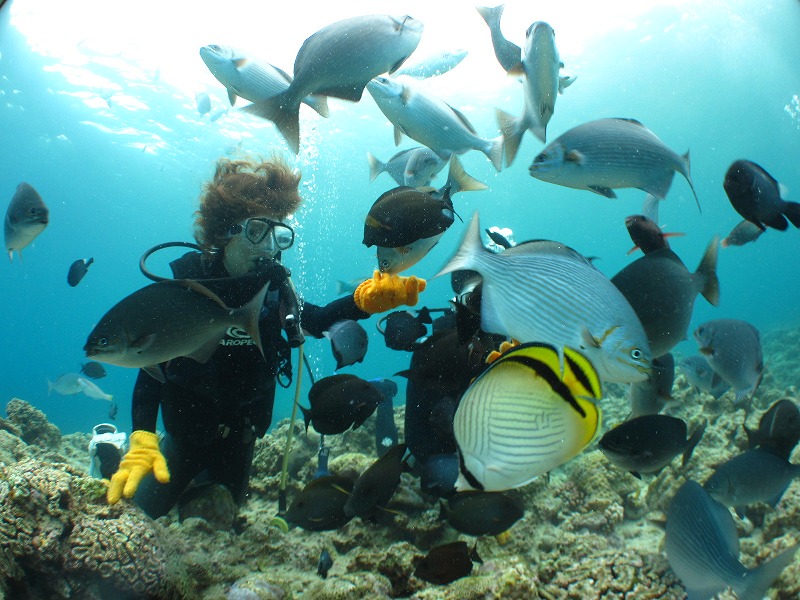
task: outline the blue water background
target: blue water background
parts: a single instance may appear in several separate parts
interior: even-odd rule
[[[202,183],[210,177],[217,157],[286,150],[271,124],[232,111],[213,121],[197,113],[193,92],[209,92],[216,108],[227,105],[224,89],[204,68],[196,50],[205,42],[238,45],[270,61],[270,37],[240,41],[214,38],[214,22],[242,18],[240,11],[199,14],[198,43],[165,54],[165,60],[183,61],[198,73],[194,91],[174,86],[161,69],[78,45],[68,63],[36,51],[34,30],[14,25],[18,1],[0,9],[0,198],[7,204],[21,180],[35,185],[51,210],[51,224],[14,262],[0,261],[2,327],[0,401],[20,397],[34,404],[65,432],[84,431],[107,419],[108,403],[82,396],[47,395],[47,380],[79,367],[87,334],[103,313],[121,298],[148,283],[138,270],[139,257],[151,246],[167,240],[192,240],[192,220]],[[800,201],[800,119],[797,115],[800,90],[800,2],[707,2],[655,7],[629,23],[599,31],[584,47],[559,47],[567,71],[579,78],[559,99],[547,132],[549,141],[577,124],[601,117],[620,116],[639,119],[677,153],[691,149],[692,174],[703,211],[699,214],[686,181],[677,174],[659,217],[666,230],[686,233],[670,243],[693,271],[712,235],[725,236],[741,219],[731,208],[721,186],[726,167],[738,157],[757,161],[790,189],[790,197]],[[303,107],[302,148],[295,164],[302,170],[305,204],[297,215],[299,243],[284,257],[302,294],[313,303],[324,303],[335,298],[335,281],[369,276],[376,264],[373,250],[361,245],[363,219],[375,198],[394,185],[387,174],[369,183],[366,151],[386,160],[396,152],[390,126],[367,93],[358,105],[331,99],[332,115],[326,121]],[[639,212],[644,192],[622,189],[615,200],[534,180],[526,169],[543,145],[528,132],[514,164],[498,174],[478,151],[461,156],[467,171],[490,186],[489,191],[456,195],[455,208],[465,222],[478,210],[483,224],[513,227],[516,239],[553,238],[599,259],[595,264],[610,277],[633,259],[623,217]],[[493,61],[477,63],[492,52],[487,29],[469,2],[450,3],[446,16],[426,14],[434,9],[422,2],[377,2],[343,9],[340,18],[366,12],[410,13],[427,24],[421,48],[467,48],[471,55],[452,73],[420,83],[466,113],[483,137],[496,137],[495,106],[519,115],[522,103],[521,87]],[[800,231],[769,232],[752,245],[721,250],[718,270],[723,298],[718,309],[698,298],[692,326],[712,318],[732,317],[748,320],[764,331],[800,323]],[[407,367],[411,354],[386,350],[372,318],[363,322],[370,334],[370,349],[364,363],[343,370],[368,378],[390,375]],[[97,382],[120,403],[118,425],[130,428],[130,395],[136,371],[108,366],[108,377]],[[457,221],[434,250],[408,273],[431,278],[455,250],[466,225]],[[328,340],[310,340],[306,346],[316,377],[332,374],[335,367]],[[528,23],[547,16],[519,3],[516,18],[502,22],[507,36],[521,45]],[[431,281],[421,301],[431,307],[444,307],[451,295],[448,276]],[[78,288],[66,284],[67,267],[76,259],[91,256],[96,261]],[[294,41],[280,49],[285,55],[317,28],[297,10]],[[290,413],[293,391],[279,391],[273,424]],[[568,17],[550,21],[558,35],[581,17],[580,2]],[[165,275],[168,252],[153,258],[152,268]],[[159,45],[160,36],[140,30],[141,44]],[[696,352],[693,340],[678,347],[685,354]],[[264,31],[281,25],[264,18]],[[105,25],[124,29],[124,18]],[[114,98],[137,99],[141,107]],[[279,65],[291,72],[291,59]],[[406,138],[401,147],[417,145]]]

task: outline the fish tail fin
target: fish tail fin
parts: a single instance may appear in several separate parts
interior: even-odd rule
[[[50,396],[52,392],[53,387],[53,383],[48,379],[47,378],[48,392],[48,396]]]
[[[702,282],[702,288],[700,292],[708,302],[715,306],[719,306],[719,281],[716,273],[719,243],[719,237],[715,236],[709,244],[701,261],[694,275]]]
[[[459,247],[455,254],[446,264],[434,277],[438,277],[456,270],[469,269],[474,270],[481,252],[485,251],[481,240],[479,216],[476,210],[473,216]]]
[[[504,139],[503,134],[492,140],[484,150],[485,155],[489,158],[495,168],[498,172],[502,170],[503,157],[504,151]]]
[[[538,139],[544,143],[546,142],[546,124],[542,124],[537,121],[531,126],[531,130]]]
[[[682,466],[685,467],[692,455],[695,448],[699,442],[703,435],[707,425],[707,421],[704,420],[692,433],[688,441],[687,446],[683,454]]]
[[[524,133],[524,129],[520,127],[520,119],[515,118],[510,114],[500,109],[496,109],[496,117],[498,125],[502,133],[506,167],[511,165],[515,157],[522,140]]]
[[[501,4],[495,7],[477,6],[476,9],[489,27],[499,27],[505,5]]]
[[[265,356],[260,334],[259,321],[262,306],[271,282],[267,282],[253,297],[248,303],[241,307],[231,311],[238,325],[249,334],[263,356]]]
[[[791,563],[800,545],[795,545],[776,556],[760,566],[746,572],[743,577],[729,583],[740,600],[760,600],[765,596],[768,589],[781,573],[785,567]]]
[[[719,236],[715,235],[709,244],[693,276],[700,281],[702,286],[700,292],[706,300],[714,306],[719,306],[719,280],[717,277],[717,257],[719,254]]]
[[[241,110],[273,122],[291,149],[296,155],[299,151],[299,105],[290,101],[285,91],[277,96],[254,103],[245,107]]]
[[[367,159],[369,164],[370,172],[370,182],[374,181],[378,175],[386,170],[386,164],[382,162],[369,152],[367,152]]]
[[[297,404],[301,411],[302,412],[306,431],[311,423],[311,414],[310,410],[306,408],[299,404]]]
[[[796,228],[800,228],[800,203],[786,201],[782,212],[788,219]]]
[[[451,194],[464,191],[478,191],[488,189],[487,185],[468,174],[465,171],[463,165],[457,155],[453,154],[451,158],[447,182],[445,188],[449,187]]]
[[[303,103],[310,107],[322,117],[325,118],[329,117],[329,109],[327,101],[327,96],[321,95],[308,95],[303,101]]]
[[[682,173],[686,179],[690,187],[695,199],[699,212],[702,213],[702,211],[691,176],[690,167],[690,151],[688,150],[682,157]]]

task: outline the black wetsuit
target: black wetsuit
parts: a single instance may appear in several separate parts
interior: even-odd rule
[[[282,334],[277,292],[269,292],[262,308],[259,325],[266,362],[248,334],[236,327],[230,328],[209,361],[203,364],[186,357],[179,357],[162,365],[166,380],[164,384],[141,370],[133,391],[132,411],[133,429],[155,432],[160,406],[166,434],[160,447],[167,461],[171,479],[167,484],[158,484],[152,473],[145,477],[135,494],[135,502],[153,518],[167,514],[193,479],[201,474],[228,487],[237,503],[242,503],[247,493],[255,440],[265,434],[271,422],[276,383],[280,370],[284,378],[291,373],[290,349]],[[269,278],[265,274],[231,278],[220,263],[207,260],[199,252],[190,252],[170,264],[175,278],[200,279],[230,307],[240,306],[248,302]],[[370,316],[356,306],[350,295],[323,307],[302,303],[300,319],[303,330],[316,338],[337,321],[344,319],[363,319]]]

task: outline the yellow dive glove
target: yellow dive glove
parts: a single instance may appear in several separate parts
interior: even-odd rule
[[[418,294],[426,289],[426,281],[414,276],[406,277],[393,274],[387,274],[375,269],[373,277],[361,283],[354,292],[353,296],[355,303],[362,311],[372,314],[382,312],[396,308],[401,305],[415,306],[418,301]]]
[[[130,434],[130,449],[121,460],[119,468],[112,477],[108,488],[107,497],[109,504],[116,504],[121,497],[132,498],[143,478],[152,471],[159,483],[166,483],[170,481],[170,476],[165,459],[159,448],[159,437],[155,434],[141,429]]]

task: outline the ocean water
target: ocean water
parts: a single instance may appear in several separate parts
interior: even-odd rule
[[[154,3],[45,2],[16,0],[0,7],[0,196],[8,203],[20,181],[32,183],[50,208],[51,224],[22,255],[1,266],[0,399],[20,397],[39,407],[63,432],[84,431],[107,419],[108,403],[81,396],[47,396],[47,380],[79,367],[87,334],[104,312],[123,297],[148,283],[137,267],[142,253],[159,242],[192,239],[192,220],[200,190],[220,156],[284,154],[302,171],[305,203],[297,215],[298,244],[284,257],[304,298],[319,305],[335,298],[336,281],[369,276],[376,265],[374,251],[361,244],[364,217],[375,198],[395,185],[386,173],[370,183],[366,152],[386,160],[396,152],[390,125],[366,92],[358,104],[332,100],[329,120],[302,108],[301,152],[293,158],[271,124],[231,109],[214,121],[196,110],[195,93],[208,93],[215,111],[229,106],[224,89],[205,68],[197,50],[208,43],[235,45],[290,72],[294,55],[307,35],[340,18],[373,12],[412,15],[427,25],[416,57],[441,50],[467,48],[469,57],[451,73],[419,83],[464,112],[484,138],[499,135],[493,109],[521,113],[522,89],[496,64],[487,28],[470,2],[338,2],[324,12],[262,3],[234,11],[214,3],[173,3],[163,10]],[[800,200],[800,69],[800,2],[787,0],[754,3],[746,1],[569,3],[559,7],[521,1],[508,2],[502,28],[507,38],[522,46],[528,24],[546,19],[554,28],[565,71],[579,78],[559,99],[547,132],[549,141],[578,124],[601,117],[630,117],[640,120],[676,152],[691,151],[692,178],[703,210],[698,212],[686,180],[677,175],[659,216],[666,230],[686,233],[670,244],[693,271],[713,235],[725,236],[741,219],[730,206],[721,185],[730,162],[743,157],[759,163],[790,189],[789,199]],[[543,145],[528,132],[513,165],[498,174],[482,154],[472,151],[461,157],[467,172],[491,187],[489,191],[458,194],[453,202],[460,217],[426,258],[406,273],[431,279],[456,248],[469,217],[478,210],[482,225],[512,227],[517,240],[548,237],[599,259],[595,264],[610,278],[633,259],[623,217],[640,212],[644,192],[620,189],[616,200],[535,180],[526,169]],[[717,309],[698,298],[692,326],[712,318],[742,318],[765,330],[800,324],[800,231],[784,232],[770,231],[752,245],[721,250],[719,264],[722,298]],[[370,333],[370,349],[364,362],[344,370],[367,378],[388,376],[407,367],[410,354],[386,350],[373,318],[363,323]],[[130,395],[136,372],[109,365],[108,377],[98,382],[119,404],[118,425],[130,429]],[[332,374],[335,366],[328,340],[310,340],[305,347],[316,377]],[[443,308],[452,294],[447,276],[429,282],[420,304]],[[66,284],[67,269],[75,259],[96,258],[83,282],[74,289]],[[293,393],[289,389],[278,394],[273,424],[290,413]],[[166,262],[178,254],[165,252],[153,257],[151,268],[166,275]],[[685,355],[697,351],[693,340],[678,347]],[[417,145],[406,138],[400,148]]]

